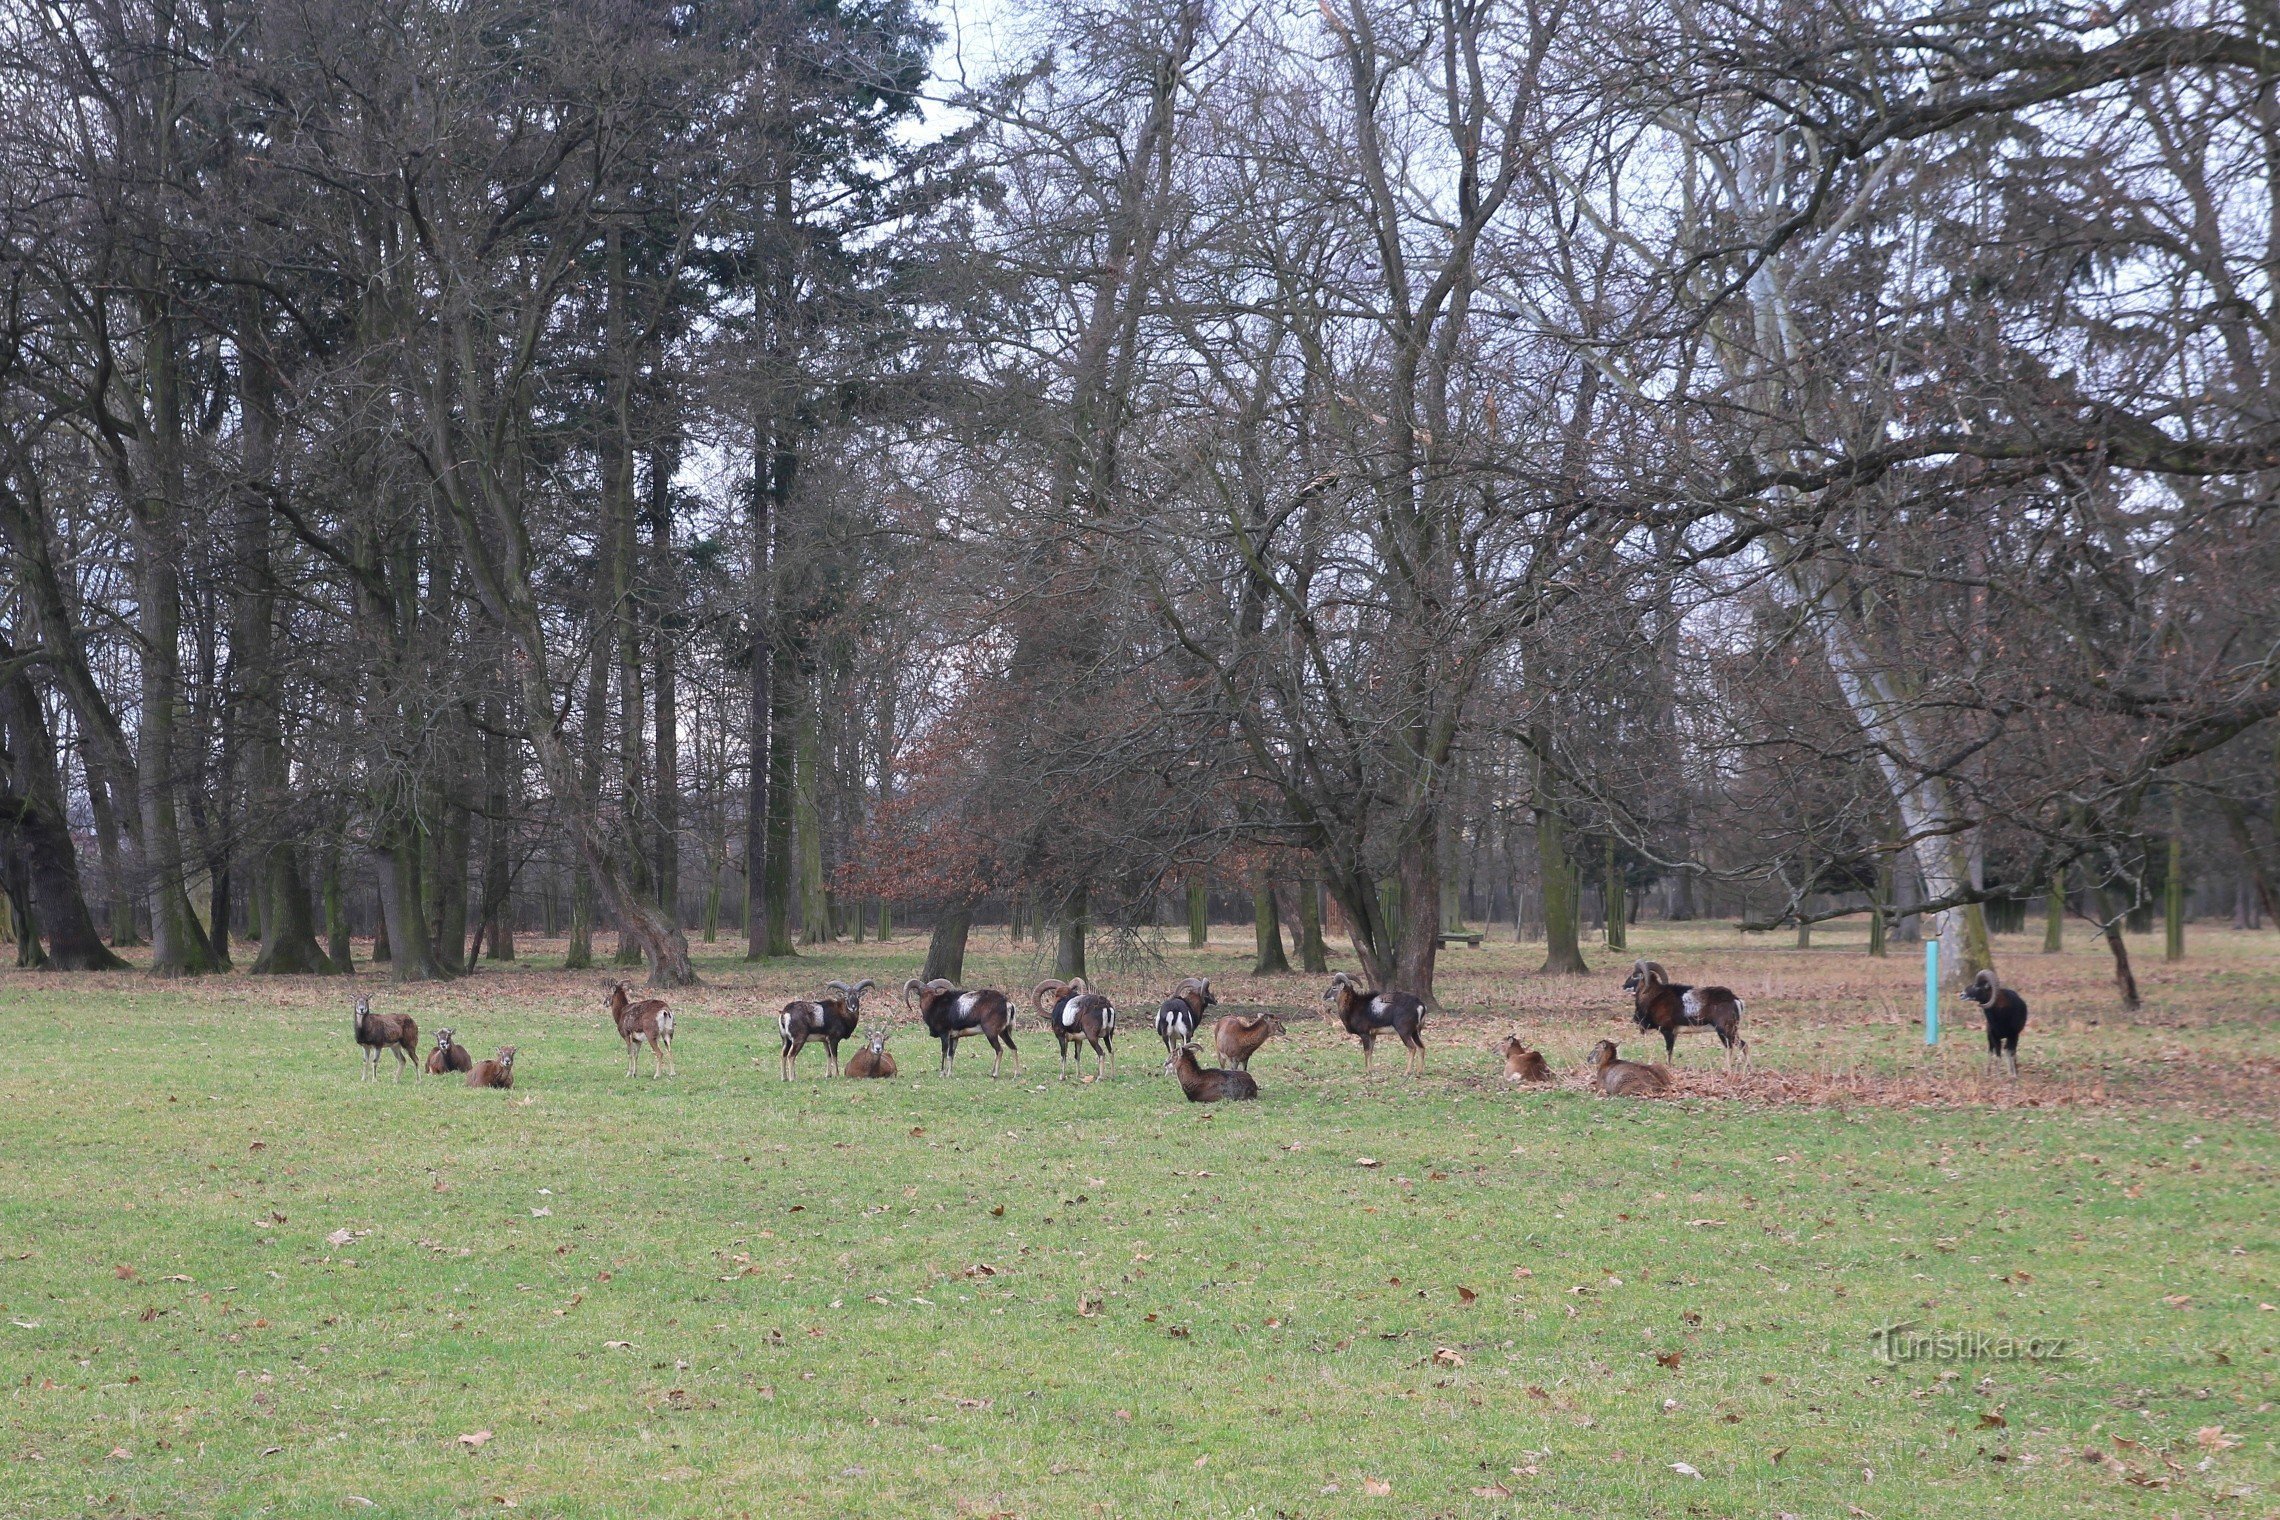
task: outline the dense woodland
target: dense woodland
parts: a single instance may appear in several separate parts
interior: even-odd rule
[[[900,0],[5,0],[0,19],[0,869],[18,964],[99,969],[141,944],[153,970],[456,976],[531,948],[688,982],[692,939],[774,957],[892,933],[954,977],[973,925],[1006,922],[1064,975],[1237,914],[1258,924],[1261,969],[1340,962],[1430,998],[1439,937],[1456,928],[1543,940],[1547,972],[1580,971],[1643,913],[1791,934],[1870,908],[1873,944],[1936,931],[1959,977],[1991,963],[1989,928],[2105,936],[2129,998],[2128,935],[2215,914],[2249,930],[2280,919],[2280,687],[2280,15],[2254,5],[1643,0],[1094,0],[963,17]]]

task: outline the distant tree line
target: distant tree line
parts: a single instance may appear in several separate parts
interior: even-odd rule
[[[1591,0],[1288,0],[1262,9],[1119,0],[1008,12],[978,73],[913,1],[57,0],[0,15],[0,890],[19,963],[95,969],[146,941],[157,973],[348,971],[357,936],[404,981],[464,974],[536,929],[668,985],[689,981],[691,933],[764,957],[923,925],[928,974],[957,975],[972,925],[1002,920],[1072,975],[1093,947],[1250,916],[1265,971],[1349,949],[1368,980],[1430,996],[1441,943],[1472,922],[1544,940],[1547,972],[1575,972],[1643,913],[1789,931],[1870,909],[1872,939],[1936,932],[1958,978],[1992,965],[1991,929],[2100,934],[2133,1001],[2126,932],[2216,911],[2247,928],[2280,916],[2280,530],[2280,22],[2261,8],[1620,3]]]

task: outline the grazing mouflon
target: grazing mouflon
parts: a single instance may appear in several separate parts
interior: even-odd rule
[[[1985,1015],[1989,1071],[2000,1059],[2012,1080],[2018,1077],[2017,1046],[2028,1018],[2027,1004],[2014,990],[2000,986],[1992,970],[1981,970],[1961,995],[1981,1005]]]
[[[1250,1015],[1227,1015],[1218,1020],[1214,1032],[1214,1044],[1224,1066],[1231,1069],[1247,1071],[1249,1059],[1271,1038],[1285,1034],[1287,1029],[1280,1017],[1272,1013],[1264,1012]]]
[[[1165,1063],[1165,1071],[1176,1078],[1189,1101],[1196,1103],[1256,1100],[1260,1091],[1255,1080],[1245,1071],[1202,1067],[1196,1058],[1197,1046],[1189,1042],[1181,1046],[1173,1058]]]
[[[1179,1047],[1193,1038],[1207,1010],[1218,1002],[1207,977],[1190,977],[1182,979],[1161,1005],[1156,1016],[1156,1028],[1170,1059]]]
[[[893,1056],[885,1049],[892,1032],[890,1028],[876,1028],[869,1036],[865,1048],[855,1053],[843,1067],[842,1076],[852,1079],[891,1079],[897,1075],[897,1066]]]
[[[1620,1096],[1655,1096],[1668,1092],[1671,1076],[1662,1065],[1642,1064],[1619,1059],[1614,1042],[1603,1039],[1592,1048],[1587,1063],[1596,1071],[1598,1080],[1605,1094]]]
[[[398,1063],[395,1075],[399,1080],[407,1064],[417,1069],[418,1025],[411,1016],[373,1013],[369,996],[360,994],[352,999],[354,1042],[362,1048],[363,1078],[375,1080],[382,1051],[394,1049]]]
[[[1661,964],[1640,958],[1622,988],[1635,994],[1634,1023],[1641,1032],[1659,1032],[1666,1041],[1666,1056],[1674,1057],[1677,1034],[1692,1029],[1709,1029],[1716,1034],[1724,1048],[1727,1066],[1731,1068],[1737,1057],[1747,1066],[1750,1047],[1738,1032],[1745,1005],[1728,987],[1673,984]]]
[[[1552,1075],[1545,1059],[1540,1052],[1527,1046],[1516,1033],[1507,1036],[1494,1047],[1501,1055],[1505,1064],[1504,1079],[1508,1082],[1547,1082],[1552,1080]]]
[[[472,1054],[463,1046],[457,1043],[455,1031],[447,1027],[436,1030],[435,1045],[427,1062],[426,1071],[431,1075],[468,1072],[473,1066]]]
[[[828,1075],[840,1075],[839,1045],[851,1037],[860,1021],[860,996],[877,984],[866,977],[854,986],[834,979],[825,984],[839,995],[816,1000],[793,1001],[784,1005],[779,1018],[781,1036],[780,1075],[784,1081],[792,1080],[798,1055],[810,1040],[820,1041],[826,1047]]]
[[[476,1062],[468,1074],[467,1085],[474,1088],[511,1089],[514,1084],[514,1064],[518,1047],[504,1046],[499,1049],[494,1058]]]
[[[638,1074],[638,1051],[645,1044],[652,1053],[654,1081],[661,1070],[677,1076],[672,1050],[675,1028],[674,1016],[665,1002],[653,999],[636,1002],[631,999],[625,983],[614,983],[607,998],[607,1005],[628,1054],[628,1077]]]
[[[1405,1070],[1411,1075],[1423,1075],[1424,1049],[1421,1034],[1425,1011],[1422,1001],[1409,993],[1372,991],[1348,972],[1335,973],[1322,999],[1331,1005],[1331,1013],[1342,1027],[1360,1039],[1365,1056],[1365,1076],[1373,1067],[1375,1042],[1381,1033],[1391,1030],[1405,1048]]]
[[[1021,1059],[1013,1037],[1013,1008],[1003,992],[992,989],[965,991],[943,977],[924,982],[912,977],[903,989],[906,1008],[914,1007],[929,1033],[941,1047],[940,1075],[949,1075],[958,1040],[978,1033],[987,1039],[993,1051],[993,1079],[1000,1074],[1005,1053],[1013,1053],[1017,1077],[1021,1075]]]

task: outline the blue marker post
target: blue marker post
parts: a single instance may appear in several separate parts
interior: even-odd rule
[[[1925,1039],[1927,1046],[1937,1046],[1939,1039],[1940,992],[1939,987],[1939,942],[1936,935],[1925,942]]]

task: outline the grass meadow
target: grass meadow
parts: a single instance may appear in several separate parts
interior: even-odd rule
[[[1320,978],[1249,979],[1246,932],[1104,971],[1127,1021],[1114,1080],[1059,1083],[1050,1038],[1025,1018],[1026,1079],[992,1081],[978,1040],[941,1081],[921,1030],[898,1036],[895,1083],[826,1082],[820,1047],[779,1084],[774,1009],[834,974],[900,985],[924,949],[916,936],[750,967],[718,945],[678,1007],[678,1080],[629,1079],[601,1003],[607,975],[559,972],[559,943],[454,985],[398,989],[365,975],[380,1008],[455,1027],[477,1055],[520,1046],[514,1092],[469,1091],[453,1078],[363,1084],[339,982],[0,974],[0,1516],[1456,1516],[2271,1516],[2280,1513],[2276,1076],[2280,1069],[2280,935],[2196,926],[2182,964],[2140,942],[2145,1010],[2117,1012],[2103,954],[2077,927],[2063,956],[1999,940],[1999,961],[2033,1006],[2019,1085],[1983,1082],[1976,1010],[1950,999],[1943,1045],[1925,1051],[1914,947],[1868,959],[1858,924],[1821,930],[1811,951],[1709,925],[1642,928],[1632,950],[1743,994],[1756,1073],[1727,1078],[1706,1036],[1681,1045],[1681,1095],[1655,1103],[1502,1086],[1487,1042],[1518,1028],[1567,1073],[1602,1034],[1642,1056],[1609,952],[1586,980],[1537,978],[1538,946],[1449,950],[1425,1079],[1362,1075],[1356,1045],[1314,1014]],[[1302,1012],[1253,1064],[1263,1102],[1193,1108],[1165,1075],[1147,1016],[1173,977],[1210,971],[1228,1001]],[[1898,1324],[2057,1353],[1881,1360],[1871,1332]],[[969,983],[1030,984],[1038,963],[998,934],[969,955]]]

